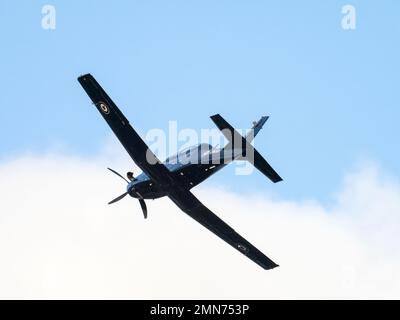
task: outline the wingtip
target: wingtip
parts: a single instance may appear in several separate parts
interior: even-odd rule
[[[279,265],[274,263],[275,264],[267,268],[265,269],[267,270],[271,270],[275,268],[279,267]]]
[[[93,76],[89,73],[81,75],[76,79],[80,82],[83,81],[86,81],[87,77],[88,78]]]

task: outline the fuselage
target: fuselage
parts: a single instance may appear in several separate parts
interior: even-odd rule
[[[170,157],[164,161],[164,165],[168,168],[169,171],[175,175],[174,183],[178,184],[182,187],[189,190],[202,182],[221,169],[234,159],[227,157],[224,153],[224,149],[214,148],[208,144],[200,144],[186,149],[173,156]],[[169,190],[162,190],[143,172],[127,185],[127,190],[131,196],[135,198],[154,199],[166,196]]]

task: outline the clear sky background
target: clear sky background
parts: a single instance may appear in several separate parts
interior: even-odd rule
[[[0,267],[1,297],[55,297],[77,297],[75,289],[82,285],[82,297],[132,297],[132,288],[138,283],[136,297],[249,297],[292,297],[398,297],[400,283],[398,247],[400,243],[400,155],[399,148],[400,2],[396,0],[374,1],[238,1],[99,1],[17,1],[1,0],[0,5],[0,121],[0,192],[4,197],[0,209],[0,253],[8,263]],[[201,186],[202,200],[262,249],[282,266],[271,273],[253,273],[254,266],[228,248],[164,200],[150,204],[149,213],[154,221],[143,222],[138,205],[127,200],[109,209],[103,204],[124,190],[119,180],[104,170],[109,165],[124,173],[130,169],[129,159],[75,78],[84,73],[92,73],[143,137],[152,128],[168,129],[168,121],[177,120],[179,129],[215,128],[209,116],[220,112],[234,127],[247,128],[264,114],[271,117],[256,139],[256,147],[285,180],[275,185],[255,170],[251,176],[235,176],[233,166],[224,169]],[[356,6],[356,30],[343,31],[341,8],[347,4]],[[41,9],[46,3],[56,7],[56,30],[43,30]],[[229,285],[238,271],[253,275],[238,285],[240,296]],[[182,246],[169,257],[156,252]],[[210,291],[217,278],[221,286]],[[169,215],[156,215],[164,209]],[[179,285],[172,280],[182,277]],[[177,291],[167,291],[174,285]]]

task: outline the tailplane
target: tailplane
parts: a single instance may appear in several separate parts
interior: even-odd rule
[[[224,151],[229,151],[224,154],[232,154],[232,160],[246,160],[253,164],[258,170],[275,183],[283,180],[278,174],[261,155],[251,144],[251,142],[261,129],[269,117],[265,116],[258,121],[253,123],[252,130],[244,137],[239,134],[221,115],[217,114],[211,117],[212,120],[228,140],[228,144],[224,147]]]

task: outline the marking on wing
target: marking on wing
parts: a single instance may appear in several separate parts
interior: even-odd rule
[[[245,246],[241,244],[239,244],[237,245],[238,249],[247,254],[249,251],[249,249]]]
[[[108,106],[103,102],[99,102],[98,104],[101,111],[105,114],[109,114],[110,111]]]

